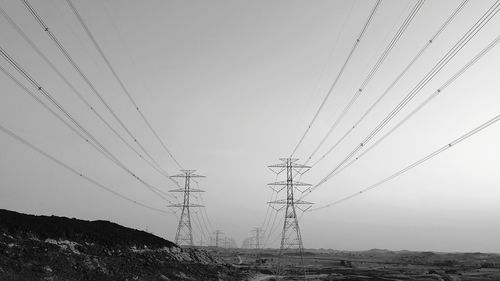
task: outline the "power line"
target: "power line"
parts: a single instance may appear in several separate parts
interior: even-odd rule
[[[141,143],[132,133],[126,126],[109,105],[102,96],[93,84],[88,78],[71,56],[65,48],[56,37],[35,10],[30,4],[27,0],[22,0],[24,4],[30,13],[40,25],[44,31],[54,43],[68,61],[82,78],[94,94],[105,107],[108,111],[113,117],[120,125],[134,142],[138,146],[154,165],[155,165],[167,175],[169,174],[162,169],[158,163],[145,148]]]
[[[268,203],[267,205],[266,212],[264,220],[261,225],[260,228],[263,228],[265,232],[266,228],[263,226],[265,226],[268,219],[269,212],[271,208],[271,207]],[[275,191],[272,187],[271,189],[272,191],[270,199],[269,198],[268,202],[275,200],[274,198],[273,200],[274,193],[275,195]],[[276,181],[278,180],[278,174],[276,174],[275,182]]]
[[[450,60],[487,24],[496,14],[498,11],[500,0],[497,0],[465,34],[462,37],[425,76],[400,102],[368,135],[362,142],[358,145],[333,169],[318,183],[308,190],[301,198],[305,197],[324,183],[338,170],[369,142],[389,121],[401,111],[403,107],[407,105],[413,98],[416,95],[427,85],[442,68],[447,65]]]
[[[159,136],[145,116],[135,101],[123,82],[120,78],[115,70],[105,55],[103,51],[100,46],[76,8],[73,4],[71,0],[66,0],[71,9],[87,34],[91,40],[93,44],[98,51],[100,55],[111,72],[118,82],[120,86],[127,96],[130,101],[145,123],[165,151],[180,169],[184,169],[183,168],[167,147],[164,142]]]
[[[345,61],[330,88],[320,105],[302,136],[291,153],[290,158],[295,154],[298,148],[301,144],[311,128],[332,92],[337,83],[343,74],[345,69],[347,65],[351,59],[361,40],[368,26],[372,20],[374,15],[378,8],[382,0],[377,0],[369,15],[369,16],[356,40],[351,49]]]
[[[196,196],[194,193],[193,195],[201,204],[204,207],[199,207],[199,212],[197,211],[194,213],[200,215],[202,224],[200,225],[204,227],[204,232],[206,229],[206,233],[211,233],[211,232],[204,217],[204,212],[203,212],[205,209],[206,208],[204,202],[203,204],[203,200],[199,200],[201,199],[201,193],[200,193]],[[198,187],[199,189],[199,186]],[[205,212],[206,214],[206,211]]]
[[[205,207],[203,208],[202,208],[204,216],[205,214],[206,221],[208,224],[208,226],[206,226],[207,230],[211,229],[212,228],[212,224],[209,218],[208,214],[206,210],[206,207]],[[204,204],[204,200],[203,199],[201,200],[202,204]],[[203,198],[201,195],[200,198]],[[209,225],[210,227],[210,228],[208,227]]]
[[[408,166],[389,176],[372,185],[353,194],[323,206],[316,208],[311,209],[310,211],[314,211],[330,207],[353,198],[364,193],[381,185],[403,174],[421,164],[431,159],[441,153],[458,144],[481,131],[492,125],[500,120],[500,115],[498,115],[470,131],[424,157]]]
[[[266,223],[262,225],[264,232],[264,234],[268,234],[266,236],[266,241],[265,239],[264,245],[266,244],[272,231],[276,221],[276,218],[277,214],[279,211],[273,208],[272,207],[271,209],[269,204],[268,203],[268,208],[270,208],[270,210],[269,219],[268,217],[267,223]],[[271,197],[271,200],[268,202],[274,201],[277,199],[278,193],[273,191],[274,197],[275,198]],[[274,219],[272,218],[273,214],[273,210],[275,212],[274,215]],[[269,226],[272,220],[273,222],[271,226],[270,228]]]
[[[78,132],[77,135],[83,138],[86,142],[91,144],[95,149],[125,171],[147,188],[158,196],[166,201],[172,203],[162,195],[159,189],[144,181],[127,167],[107,149],[87,130],[61,105],[28,73],[24,69],[21,65],[19,65],[0,45],[0,55],[10,64],[27,80],[36,88],[38,92],[42,95],[69,119],[82,133]],[[34,97],[37,96],[23,85],[18,79],[13,76],[0,65],[0,70],[29,95],[46,108],[48,107],[39,99]],[[62,122],[74,132],[78,131],[69,124],[68,122]],[[48,110],[53,114],[60,120],[62,120],[60,116],[52,110]]]
[[[210,234],[212,227],[212,226],[207,213],[206,208],[207,207],[202,207],[201,210],[200,216],[201,216],[203,224],[208,234],[209,232]],[[203,202],[202,204],[205,206]]]
[[[264,228],[264,227],[266,224],[268,220],[268,217],[271,207],[268,205],[266,209],[266,211],[265,215],[264,220],[261,225],[260,228]],[[268,202],[273,201],[273,197],[275,192],[274,193],[274,189],[271,194],[271,196]]]
[[[203,220],[203,223],[207,231],[207,233],[211,233],[212,224],[209,218],[208,214],[206,210],[206,207],[201,207],[202,211],[201,216]],[[205,204],[202,193],[198,193],[200,194],[197,194],[201,203],[201,204],[205,206]],[[194,180],[194,181],[196,184],[199,189],[199,181],[195,179]],[[205,215],[205,219],[204,217]],[[209,226],[211,227],[208,227]]]
[[[273,217],[273,211],[279,212],[277,211],[280,211],[273,208],[271,208],[270,211],[269,217],[266,224],[264,226],[263,224],[264,233],[268,233],[269,234],[270,230],[271,232],[273,225],[274,227],[274,220],[276,219],[275,217],[273,221]],[[277,193],[275,193],[275,197],[270,200],[269,202],[274,201],[277,199]],[[273,222],[273,223],[271,226],[272,227],[269,227],[272,220]],[[275,212],[274,215],[275,216],[276,216]]]
[[[205,204],[203,198],[201,191],[200,193],[194,193],[193,196],[200,202],[203,207],[199,207],[200,211],[200,216],[202,220],[203,226],[204,226],[207,233],[208,234],[212,232],[211,229],[212,225],[210,221],[207,213]],[[198,189],[200,189],[199,182],[197,179],[192,179],[195,183]],[[210,225],[210,227],[207,226]],[[207,223],[208,221],[208,225]]]
[[[277,201],[278,193],[280,193],[273,188],[271,188],[273,191],[272,195],[274,195],[274,199],[271,195],[271,199],[268,203],[268,208],[271,208],[272,211],[274,211],[274,218],[272,218],[273,214],[271,213],[266,225],[264,229],[264,234],[266,234],[266,239],[263,245],[264,248],[267,244],[271,236],[276,230],[279,225],[280,224],[276,224],[276,220],[279,213],[283,208],[284,207],[278,208],[274,208],[269,202]],[[286,169],[282,169],[276,173],[276,177],[275,182],[277,182],[279,173],[280,173]],[[270,228],[269,225],[271,222],[272,221]],[[280,232],[279,234],[278,232],[278,238],[279,236]],[[272,170],[271,168],[271,171],[276,172]]]
[[[392,128],[381,137],[373,144],[345,165],[330,176],[330,178],[336,175],[344,170],[360,159],[384,140],[393,133],[426,105],[436,97],[442,93],[451,83],[457,79],[463,74],[480,59],[486,54],[500,42],[500,36],[498,36],[480,52],[458,71],[440,87],[432,94],[423,101],[406,116],[400,121]]]
[[[0,130],[7,135],[40,154],[67,170],[91,183],[100,188],[106,191],[127,201],[147,209],[163,213],[171,213],[171,212],[154,207],[148,205],[135,200],[120,193],[114,190],[95,180],[58,159],[54,157],[40,148],[34,145],[5,127],[0,124]]]
[[[198,212],[194,211],[196,212],[193,212],[194,216],[193,216],[196,222],[200,232],[199,232],[201,237],[207,241],[207,236],[204,229],[203,228],[198,215]],[[200,246],[202,246],[201,244]]]
[[[306,108],[311,102],[311,97],[315,95],[318,90],[321,81],[325,73],[327,66],[328,63],[338,47],[339,40],[344,30],[347,23],[351,17],[356,1],[349,1],[351,2],[351,6],[348,13],[346,13],[346,16],[339,31],[336,36],[334,43],[326,59],[322,65],[321,70],[320,70],[313,87],[311,88],[311,92],[309,100],[306,103]],[[305,115],[305,111],[302,115],[303,118]]]
[[[414,64],[435,41],[438,37],[446,28],[456,16],[463,8],[468,2],[468,0],[464,0],[458,6],[441,26],[412,59],[405,67],[399,75],[393,81],[386,89],[382,94],[354,124],[349,129],[344,135],[319,158],[310,166],[315,166],[334,150],[345,138],[349,136],[352,131],[358,127],[358,126],[381,101],[393,88]]]
[[[274,237],[274,239],[272,239],[269,243],[269,245],[271,245],[278,241],[279,240],[280,240],[282,233],[278,231]],[[291,234],[290,232],[287,237],[288,239]],[[267,239],[266,242],[267,244]]]
[[[94,114],[98,117],[99,120],[103,122],[108,129],[115,135],[129,148],[141,159],[145,162],[152,168],[163,176],[169,179],[168,174],[165,174],[165,171],[160,169],[155,165],[147,159],[138,151],[115,130],[103,117],[84,97],[66,78],[59,70],[38,47],[24,32],[13,20],[4,9],[0,7],[0,13],[7,21],[11,26],[30,46],[47,64],[57,75],[72,91],[90,110]]]
[[[206,223],[203,218],[203,214],[201,211],[199,214],[202,219],[201,220],[201,227],[205,229],[203,231],[206,235],[206,240],[208,241],[210,236],[210,232],[211,233],[209,228],[207,227]],[[205,208],[206,207],[202,207],[201,209]],[[198,213],[197,211],[196,214]]]
[[[363,91],[379,69],[392,50],[404,33],[425,2],[425,0],[419,0],[414,6],[390,42],[386,47],[384,51],[361,84],[352,97],[341,113],[330,127],[328,131],[307,159],[305,164],[307,164],[320,148],[343,119],[357,100]]]
[[[264,230],[267,232],[266,239],[263,246],[268,245],[268,242],[271,236],[275,231],[276,230],[275,225],[277,226],[279,226],[275,224],[276,222],[277,216],[279,212],[279,210],[275,210],[273,209],[275,212],[273,221],[270,228]]]
[[[264,233],[266,234],[266,239],[263,245],[265,247],[267,244],[272,234],[276,230],[275,228],[277,216],[278,214],[283,208],[277,208],[279,209],[272,207],[269,203],[270,202],[274,201],[277,199],[278,193],[272,188],[274,196],[274,199],[272,196],[270,201],[268,202],[268,206],[272,208],[271,214],[264,229]],[[273,210],[274,212],[274,218],[272,219],[270,218],[273,216],[272,212]],[[276,182],[278,178],[278,174],[276,174],[276,181],[275,179]],[[270,227],[269,226],[269,225],[272,220],[272,223]]]

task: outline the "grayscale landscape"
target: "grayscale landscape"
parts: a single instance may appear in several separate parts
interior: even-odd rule
[[[443,281],[500,280],[500,125],[500,0],[190,0],[90,0],[0,0],[0,281],[153,280],[173,281],[374,280],[438,280]]]

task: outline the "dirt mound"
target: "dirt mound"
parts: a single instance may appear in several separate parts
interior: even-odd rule
[[[169,241],[145,232],[131,229],[106,221],[87,221],[51,216],[34,216],[4,210],[0,210],[0,280],[163,280],[241,280],[242,273],[202,250],[181,248]]]
[[[127,228],[108,221],[87,221],[78,219],[53,216],[39,216],[23,214],[6,210],[0,210],[0,228],[3,233],[25,236],[34,235],[40,239],[56,239],[69,240],[77,242],[97,243],[103,246],[112,247],[133,247],[131,246],[153,248],[172,247],[176,244],[146,232]]]

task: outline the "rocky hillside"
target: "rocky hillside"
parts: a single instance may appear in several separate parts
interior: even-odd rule
[[[61,217],[28,215],[0,209],[0,280],[165,280],[239,280],[243,278],[242,273],[212,256],[203,250],[181,248],[169,241],[145,232],[131,229],[106,221],[86,221]]]

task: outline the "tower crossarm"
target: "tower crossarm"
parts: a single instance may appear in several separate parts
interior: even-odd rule
[[[283,181],[279,181],[277,182],[270,183],[267,185],[272,186],[287,186],[291,182]],[[293,181],[291,184],[294,186],[312,186],[312,184],[300,182],[298,181]]]
[[[287,199],[279,199],[281,200],[277,200],[268,202],[268,204],[283,204],[285,205],[289,203]],[[297,205],[311,205],[315,203],[313,203],[301,200],[297,200],[292,202],[294,203],[292,204]]]
[[[311,167],[311,166],[304,165],[296,163],[295,162],[295,161],[299,160],[295,158],[291,159],[281,158],[280,160],[284,162],[272,165],[267,166],[271,171],[277,174],[279,174],[288,169],[294,170],[296,172],[300,174],[303,174],[308,171]]]
[[[274,173],[278,175],[287,169],[285,168],[287,167],[269,167],[268,165],[269,170],[270,170]]]
[[[279,199],[281,200],[269,201],[268,204],[287,204],[287,200],[283,199]]]
[[[300,204],[296,206],[297,208],[303,212],[305,212],[311,208],[314,203],[308,203],[304,204]]]
[[[287,167],[296,168],[305,169],[309,169],[312,167],[310,166],[300,164],[290,163],[292,164],[283,163],[279,163],[281,164],[277,164],[266,166],[269,168],[284,168],[286,169]]]
[[[178,175],[173,175],[169,177],[171,178],[185,178],[187,177],[186,174],[176,174]],[[200,175],[196,174],[189,174],[189,177],[192,178],[204,178],[205,176]]]
[[[187,178],[185,177],[194,178],[203,178],[206,176],[195,174],[194,172],[197,170],[182,170],[180,171],[183,173],[170,176],[170,178]]]
[[[170,204],[172,205],[168,205],[168,207],[175,207],[179,208],[188,207],[190,208],[195,207],[205,207],[204,205],[196,204],[191,204],[187,205],[183,204]]]
[[[192,189],[190,188],[189,190],[183,189],[176,189],[170,190],[167,192],[205,192],[205,190],[197,189]]]

